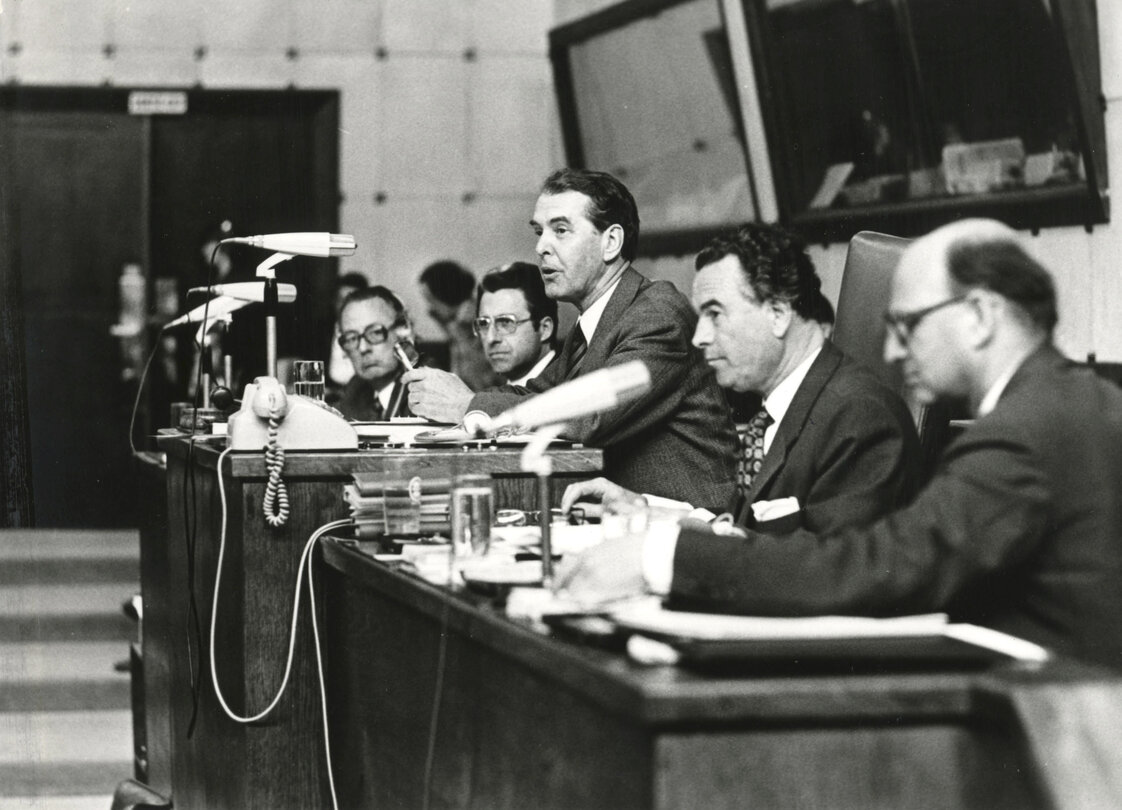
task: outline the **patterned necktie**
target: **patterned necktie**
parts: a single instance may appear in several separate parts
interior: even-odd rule
[[[737,488],[740,496],[748,499],[753,479],[760,471],[764,457],[764,439],[766,430],[774,421],[766,409],[762,409],[739,431],[741,450],[737,466]]]
[[[571,379],[577,375],[580,369],[580,365],[587,350],[588,345],[583,332],[578,322],[573,328],[575,332],[571,341],[568,365],[565,378],[567,380]]]

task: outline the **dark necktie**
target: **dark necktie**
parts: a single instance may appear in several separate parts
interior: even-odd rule
[[[578,322],[573,328],[575,333],[572,338],[565,378],[567,380],[571,379],[579,373],[581,362],[587,350],[588,345],[582,329]]]
[[[384,408],[380,399],[377,391],[375,391],[372,398],[371,409],[372,419],[369,421],[383,421],[385,416],[384,412]]]
[[[741,497],[748,498],[753,480],[760,471],[764,457],[764,439],[766,430],[774,421],[765,409],[760,410],[740,433],[741,450],[737,467],[737,485],[738,493]]]

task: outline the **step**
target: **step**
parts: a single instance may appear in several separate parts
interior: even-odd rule
[[[52,529],[18,530],[0,531],[0,585],[21,584],[139,582],[139,536],[136,530],[74,530]]]
[[[137,624],[123,614],[121,604],[136,592],[135,586],[123,583],[69,585],[7,585],[0,588],[0,642],[58,640],[134,640],[137,634]]]
[[[16,796],[8,797],[0,796],[0,810],[108,810],[111,806],[113,795],[103,795],[71,796]]]
[[[12,797],[35,796],[74,796],[111,794],[119,782],[133,775],[133,765],[131,713],[126,710],[58,711],[0,713],[0,795]]]
[[[116,671],[116,664],[128,660],[128,644],[120,641],[48,642],[0,643],[0,712],[53,710],[130,709],[130,678],[128,671]]]

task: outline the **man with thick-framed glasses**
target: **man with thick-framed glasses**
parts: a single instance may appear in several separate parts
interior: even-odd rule
[[[347,418],[358,421],[381,421],[397,416],[409,416],[405,396],[397,391],[403,369],[393,350],[394,343],[401,338],[412,339],[412,328],[403,302],[385,286],[378,285],[350,293],[340,308],[338,344],[354,365],[355,374],[342,389],[336,408]],[[390,413],[391,405],[401,402],[396,413]]]
[[[976,420],[944,453],[932,480],[910,505],[872,524],[819,534],[801,529],[777,538],[748,530],[724,536],[686,524],[636,541],[606,542],[559,570],[557,585],[583,599],[597,599],[646,590],[668,594],[673,606],[758,615],[847,614],[877,616],[946,612],[951,619],[994,628],[1070,655],[1122,669],[1122,476],[1122,389],[1071,363],[1051,344],[1058,311],[1052,277],[1028,252],[1018,234],[1000,222],[972,219],[945,226],[909,245],[894,275],[884,352],[887,359],[900,364],[905,381],[920,402],[955,396],[968,400]]]
[[[508,385],[522,386],[540,374],[556,356],[558,317],[557,302],[548,298],[538,268],[526,262],[514,262],[486,273],[480,281],[477,299],[477,313],[472,325],[492,368]]]

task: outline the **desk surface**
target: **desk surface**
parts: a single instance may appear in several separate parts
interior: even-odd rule
[[[420,470],[431,468],[443,471],[506,475],[521,474],[520,462],[522,447],[517,445],[473,445],[464,446],[372,449],[346,452],[336,451],[288,451],[285,456],[285,478],[349,479],[354,472],[376,472],[383,469],[383,460],[388,457],[404,456],[414,458]],[[190,454],[201,468],[215,469],[219,456],[225,448],[225,437],[194,437],[167,434],[158,437],[158,444],[168,455],[184,460]],[[602,468],[602,450],[575,446],[552,449],[549,453],[555,475],[564,476],[576,473],[587,476]],[[265,478],[266,474],[263,452],[231,452],[226,458],[226,473],[236,478]]]
[[[381,565],[356,550],[329,542],[323,549],[332,593],[325,596],[331,636],[327,656],[334,673],[329,693],[349,707],[332,732],[344,764],[358,781],[343,782],[348,802],[411,802],[417,798],[384,772],[387,762],[408,772],[410,757],[424,758],[423,741],[386,718],[403,717],[402,705],[423,712],[434,696],[418,697],[412,684],[431,689],[438,639],[448,636],[437,744],[441,764],[431,781],[437,794],[468,779],[475,785],[505,782],[505,787],[479,788],[467,806],[518,806],[518,801],[559,789],[558,807],[604,804],[591,798],[615,778],[629,783],[612,796],[623,806],[737,806],[753,797],[764,802],[827,802],[820,806],[949,807],[1109,806],[1122,795],[1122,759],[1109,741],[1115,721],[1122,718],[1122,689],[1114,675],[1065,660],[1030,669],[1013,664],[973,672],[713,678],[669,666],[643,667],[615,653],[548,636],[502,614],[483,599],[437,587]],[[537,745],[582,773],[587,790],[557,777],[490,763],[490,758],[534,758]],[[501,739],[520,739],[517,751],[498,749],[476,726]],[[512,716],[515,706],[534,706],[537,724]],[[395,742],[392,750],[369,736],[372,727]],[[600,759],[581,750],[593,738],[601,749]],[[375,646],[398,657],[392,665],[372,651]],[[392,641],[396,632],[410,635],[408,648]],[[543,721],[554,729],[534,737]],[[817,769],[814,780],[793,775]]]

